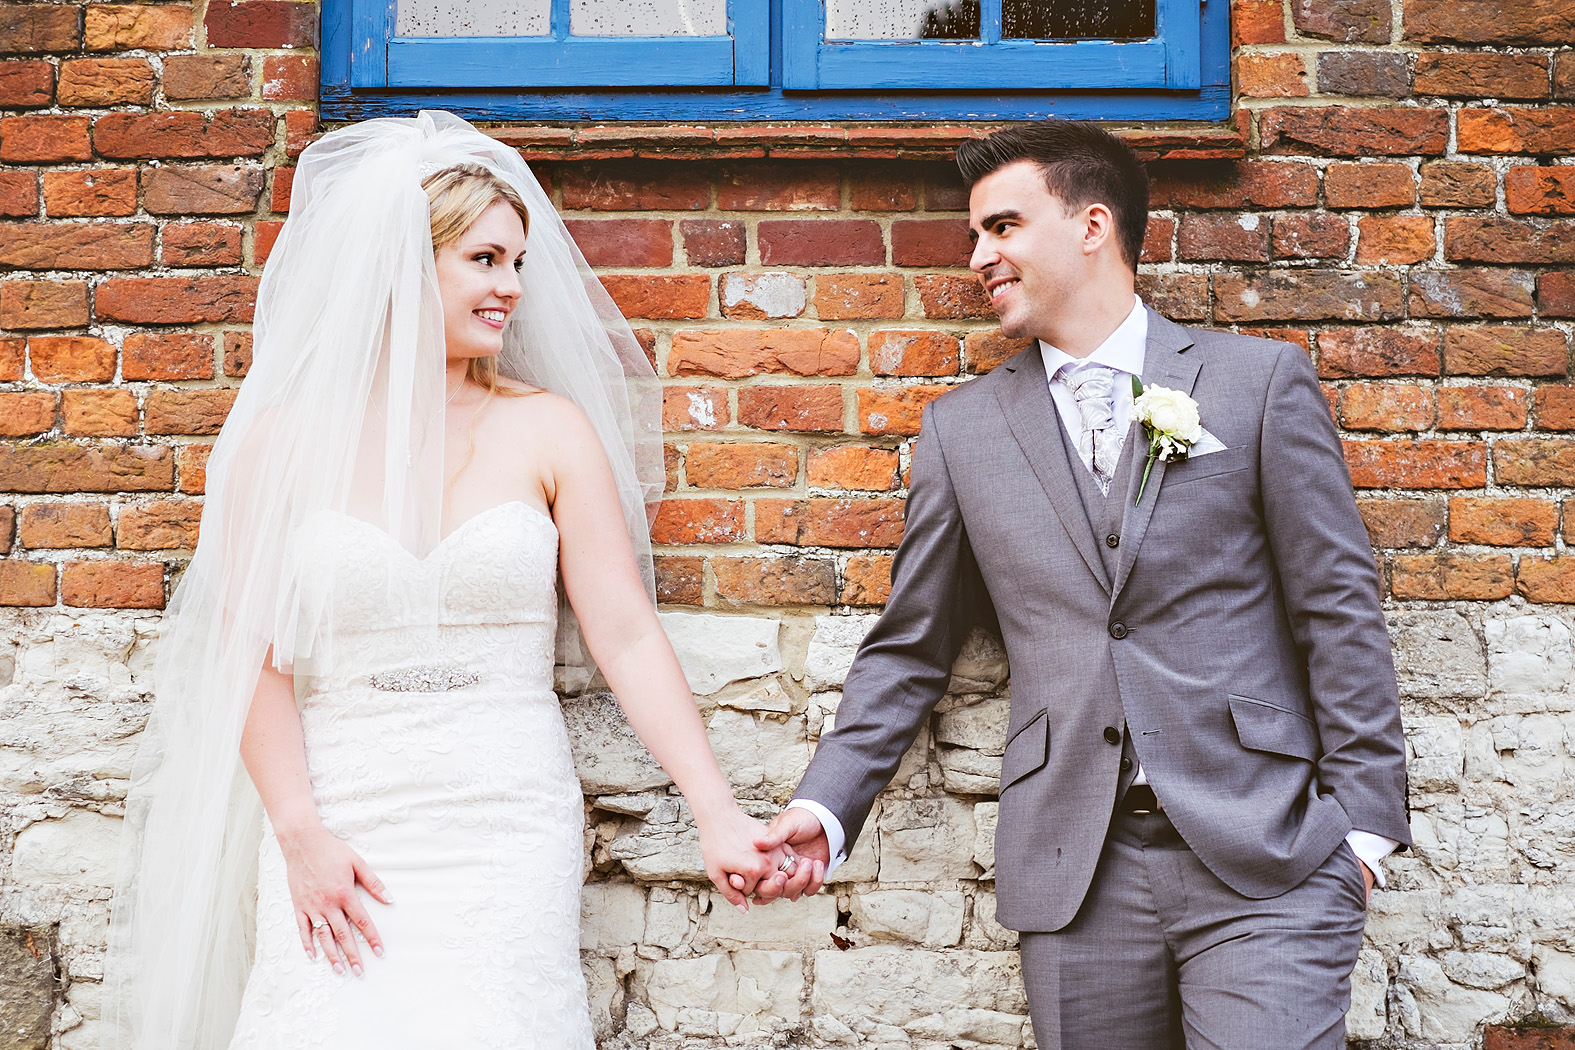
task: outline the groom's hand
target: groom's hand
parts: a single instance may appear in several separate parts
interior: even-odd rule
[[[816,894],[822,886],[830,859],[829,843],[820,821],[810,811],[800,808],[790,808],[781,812],[754,844],[757,849],[768,853],[785,845],[791,848],[798,859],[791,876],[780,872],[761,880],[755,888],[753,900],[760,904],[769,904],[781,896],[796,902],[801,896]]]

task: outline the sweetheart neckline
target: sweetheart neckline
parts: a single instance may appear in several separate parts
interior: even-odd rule
[[[441,538],[427,554],[418,556],[399,543],[387,530],[368,521],[342,511],[328,511],[349,521],[363,526],[387,540],[395,547],[417,562],[425,562],[436,556],[454,539],[479,520],[509,507],[520,507],[557,532],[556,523],[550,516],[526,501],[515,499],[492,505],[470,516]]]

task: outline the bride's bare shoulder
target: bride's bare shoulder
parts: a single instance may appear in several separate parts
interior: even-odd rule
[[[494,401],[501,423],[522,438],[566,440],[572,443],[587,435],[594,437],[594,432],[582,410],[570,400],[554,393],[511,380],[499,378],[500,394]]]

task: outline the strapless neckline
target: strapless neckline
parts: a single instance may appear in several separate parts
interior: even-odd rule
[[[490,517],[507,509],[518,508],[526,512],[527,516],[549,527],[556,533],[556,523],[549,515],[523,500],[510,500],[486,508],[467,518],[439,540],[426,555],[416,555],[395,540],[393,536],[380,526],[341,511],[329,511],[330,515],[337,516],[378,536],[388,544],[416,562],[425,562],[437,556],[450,546],[458,542],[458,538]]]

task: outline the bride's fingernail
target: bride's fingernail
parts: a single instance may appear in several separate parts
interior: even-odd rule
[[[363,968],[358,964],[352,964],[352,972],[358,977],[363,976]]]
[[[384,950],[381,946],[373,947],[373,951],[376,957],[381,958],[384,956]]]
[[[735,904],[735,908],[742,914],[747,914],[748,910],[747,905],[743,903]]]

